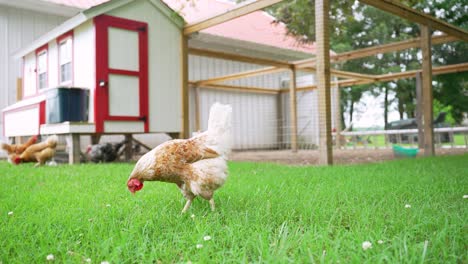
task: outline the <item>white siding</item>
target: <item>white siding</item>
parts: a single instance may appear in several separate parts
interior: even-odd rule
[[[282,124],[278,118],[278,96],[276,95],[222,91],[202,88],[199,93],[200,115],[200,122],[201,130],[205,130],[207,126],[209,110],[210,106],[215,102],[227,103],[233,106],[233,149],[269,149],[279,147],[278,143],[279,131],[278,126]],[[224,75],[267,67],[266,66],[191,55],[189,57],[189,78],[191,81],[202,80]],[[225,83],[231,85],[256,87],[261,88],[269,88],[273,90],[278,90],[281,86],[281,81],[290,75],[286,72],[283,72],[230,81]],[[190,102],[191,130],[195,131],[195,123],[194,94],[192,88]]]
[[[36,56],[33,52],[24,57],[24,67],[23,88],[23,97],[27,97],[36,94],[37,88],[36,89],[36,84],[37,82],[35,68],[36,70]],[[13,91],[15,89],[11,88],[9,88]]]
[[[177,132],[181,131],[182,118],[181,93],[182,82],[181,65],[181,47],[182,31],[172,21],[150,3],[145,1],[138,1],[117,9],[110,12],[109,15],[117,16],[125,18],[148,23],[149,55],[149,128],[150,132]]]
[[[89,98],[89,122],[94,122],[94,91],[96,71],[95,46],[95,33],[93,21],[90,20],[74,29],[73,42],[73,86],[76,87],[90,89]]]
[[[109,133],[144,133],[144,126],[143,122],[135,122],[115,121],[105,121],[104,124],[104,130]]]
[[[59,83],[59,79],[58,72],[59,72],[58,67],[58,44],[57,46],[56,40],[54,40],[48,43],[48,88],[53,87],[57,87]]]
[[[10,136],[24,136],[37,135],[39,132],[39,106],[34,106],[34,107],[22,110],[22,109],[4,113],[5,123],[5,136],[9,137]],[[27,122],[18,122],[21,120],[27,120]]]
[[[0,94],[0,109],[12,104],[16,101],[16,79],[22,77],[22,63],[21,59],[16,59],[12,56],[15,51],[23,47],[31,42],[36,38],[63,22],[67,18],[53,15],[18,9],[0,5]],[[4,131],[2,130],[4,120],[0,120],[0,131]]]

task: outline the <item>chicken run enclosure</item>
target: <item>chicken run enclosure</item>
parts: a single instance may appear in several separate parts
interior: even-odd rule
[[[468,71],[468,63],[432,67],[431,46],[457,41],[468,41],[468,33],[462,29],[391,0],[376,1],[360,0],[361,2],[417,23],[421,30],[421,37],[342,53],[333,53],[329,47],[328,16],[329,1],[315,1],[315,24],[316,38],[314,44],[299,43],[287,34],[284,25],[272,23],[274,19],[261,10],[282,0],[260,0],[237,5],[210,0],[198,1],[199,6],[176,14],[174,4],[179,1],[142,0],[138,1],[97,1],[101,3],[82,12],[19,53],[29,68],[29,79],[23,80],[26,86],[30,85],[31,96],[4,110],[6,128],[17,115],[16,111],[25,110],[26,102],[38,105],[33,130],[45,135],[58,132],[68,136],[67,145],[73,145],[69,163],[79,162],[79,136],[124,135],[131,138],[133,134],[164,133],[185,138],[195,132],[207,130],[209,108],[216,101],[233,107],[233,150],[276,150],[319,149],[321,164],[332,164],[332,145],[355,148],[359,144],[390,148],[389,136],[396,138],[395,143],[401,143],[402,136],[418,134],[423,136],[418,145],[427,155],[434,155],[434,144],[441,146],[440,133],[449,133],[452,148],[454,134],[462,134],[463,147],[468,148],[467,127],[433,129],[432,75]],[[418,130],[348,132],[341,126],[340,93],[341,88],[357,85],[392,81],[406,78],[418,78]],[[74,52],[85,52],[96,47],[94,57],[76,56],[79,60],[87,57],[86,64],[75,64],[72,84],[89,89],[89,119],[84,121],[87,126],[74,127],[72,123],[56,128],[44,123],[45,102],[40,90],[36,88],[36,62],[46,46],[46,53],[57,54],[61,39],[72,38]],[[354,72],[339,70],[333,65],[347,61],[407,49],[420,49],[422,55],[421,69],[380,75],[361,74],[357,68]],[[135,51],[133,58],[121,51],[126,49],[117,37],[125,35]],[[195,9],[212,9],[215,13],[199,17],[192,15]],[[384,144],[358,139],[378,136],[384,137]],[[246,39],[234,39],[229,33],[240,27],[243,32],[236,34]],[[129,92],[121,82],[114,80],[124,80],[138,92]],[[257,36],[263,34],[262,27],[272,31],[262,40]],[[126,61],[130,58],[134,61],[134,68],[127,69]],[[114,61],[111,55],[107,61],[107,48],[119,59]],[[120,89],[108,95],[113,85]],[[109,40],[103,35],[109,27]],[[129,34],[126,22],[133,25]],[[415,145],[412,135],[407,143]],[[154,27],[155,24],[164,25],[165,29]],[[18,136],[12,132],[8,137]],[[135,102],[126,104],[127,99]],[[48,67],[57,67],[51,63]]]
[[[189,59],[189,79],[191,83],[190,96],[190,131],[203,131],[207,129],[209,108],[213,103],[218,102],[233,105],[233,150],[242,150],[291,149],[291,124],[289,87],[291,75],[288,69],[273,73],[224,82],[215,86],[204,86],[203,81],[221,76],[232,75],[242,72],[254,72],[265,67],[250,63],[243,63],[191,55]],[[318,100],[316,90],[297,92],[297,128],[298,148],[303,149],[314,149],[318,144]],[[304,73],[297,77],[297,84],[303,86],[315,84],[313,75]],[[210,69],[210,71],[198,69]],[[333,111],[337,110],[333,106]],[[331,105],[335,106],[335,102]]]

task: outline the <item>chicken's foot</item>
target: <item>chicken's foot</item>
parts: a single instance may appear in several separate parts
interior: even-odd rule
[[[209,201],[212,213],[213,212],[215,211],[215,203],[213,198],[212,197]]]
[[[189,208],[192,202],[192,200],[190,199],[188,199],[182,211],[182,213],[185,213]]]

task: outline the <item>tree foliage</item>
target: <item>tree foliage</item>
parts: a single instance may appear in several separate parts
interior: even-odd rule
[[[418,25],[394,15],[360,3],[358,1],[332,0],[330,10],[330,27],[331,37],[330,42],[332,50],[338,53],[405,40],[418,37],[420,33]],[[405,71],[421,68],[421,54],[419,49],[409,49],[398,52],[392,52],[349,61],[333,66],[344,70],[372,74],[381,74]],[[385,113],[389,110],[398,110],[402,119],[405,114],[410,117],[415,116],[415,79],[403,79],[390,83],[380,83],[362,86],[351,89],[343,89],[342,103],[341,104],[346,111],[353,109],[353,104],[360,100],[363,93],[367,91],[382,92],[386,94],[390,91],[396,94],[397,109],[385,109]],[[285,23],[289,33],[300,37],[300,41],[312,42],[315,38],[314,13],[314,0],[296,0],[283,2],[268,10],[281,22]],[[468,112],[468,98],[467,93],[468,73],[457,73],[434,77],[434,95],[441,105],[440,109],[449,109],[456,123],[462,122],[464,112]],[[402,3],[432,15],[461,28],[468,29],[468,8],[462,0],[424,0],[403,0]],[[468,62],[468,44],[463,41],[433,46],[433,66]],[[388,107],[391,101],[387,101],[384,107]]]

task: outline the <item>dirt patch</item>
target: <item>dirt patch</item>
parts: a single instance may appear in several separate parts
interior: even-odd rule
[[[277,150],[275,151],[240,151],[231,153],[230,160],[235,161],[266,162],[295,165],[318,165],[319,155],[319,150],[301,150],[296,153],[293,153],[289,150]],[[353,149],[339,150],[333,149],[333,160],[334,164],[356,164],[373,163],[396,159],[393,153],[392,149]],[[436,149],[436,155],[460,155],[468,152],[468,148],[455,148],[451,149]],[[424,153],[420,152],[417,157],[422,157]]]

